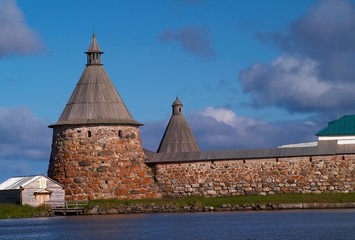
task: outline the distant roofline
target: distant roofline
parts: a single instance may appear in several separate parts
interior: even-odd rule
[[[302,157],[323,156],[341,154],[355,154],[355,144],[339,145],[338,146],[337,141],[320,141],[317,146],[301,147],[277,148],[256,149],[236,150],[221,150],[201,152],[186,152],[164,153],[155,153],[153,154],[150,152],[145,155],[149,158],[146,162],[147,164],[162,163],[175,163],[192,162],[215,161],[242,160],[272,159],[292,157]]]

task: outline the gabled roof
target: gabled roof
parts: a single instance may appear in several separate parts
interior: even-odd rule
[[[54,182],[63,187],[63,186],[52,179],[49,178],[43,175],[36,175],[32,176],[22,176],[9,178],[9,179],[5,181],[0,184],[0,190],[14,190],[22,188],[20,187],[25,187],[25,186],[42,177],[44,177],[48,179],[53,182]]]
[[[114,86],[101,63],[100,56],[102,53],[97,43],[95,35],[93,35],[91,44],[87,53],[88,56],[87,65],[76,86],[58,121],[54,124],[49,126],[50,127],[65,125],[92,124],[115,124],[142,125],[142,124],[134,120]]]
[[[355,115],[346,115],[340,118],[340,119],[329,122],[327,127],[316,134],[318,136],[342,136],[355,135]]]
[[[199,147],[190,127],[187,122],[182,113],[182,108],[183,106],[180,100],[177,97],[172,106],[173,108],[173,113],[168,124],[160,144],[157,152],[160,153],[185,152],[198,152],[200,151]]]

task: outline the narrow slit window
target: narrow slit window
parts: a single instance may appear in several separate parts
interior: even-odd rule
[[[92,132],[90,131],[87,132],[88,137],[92,137]]]
[[[123,134],[122,130],[119,130],[118,133],[119,138],[123,138]]]

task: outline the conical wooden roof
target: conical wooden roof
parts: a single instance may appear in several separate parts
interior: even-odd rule
[[[88,54],[86,67],[79,80],[67,104],[58,121],[54,124],[48,127],[52,127],[62,125],[101,124],[143,125],[142,124],[134,120],[123,101],[103,67],[100,58],[102,53],[97,43],[95,35],[93,35],[91,44],[87,53]]]
[[[184,117],[182,113],[183,104],[181,102],[177,97],[172,106],[173,112],[165,132],[158,149],[157,152],[160,153],[186,152],[199,152],[200,150],[196,140],[188,123]]]

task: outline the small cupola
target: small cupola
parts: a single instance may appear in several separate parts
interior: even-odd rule
[[[182,114],[183,105],[179,99],[178,98],[177,96],[176,98],[172,105],[172,112],[173,110],[172,114],[174,115],[177,115]]]
[[[85,65],[102,65],[101,62],[101,54],[103,54],[103,53],[100,49],[98,43],[97,43],[95,34],[92,35],[92,40],[89,48],[87,52],[85,52],[87,55],[87,64]]]

